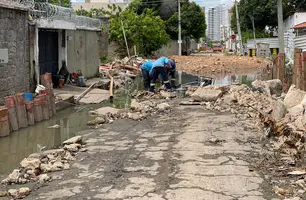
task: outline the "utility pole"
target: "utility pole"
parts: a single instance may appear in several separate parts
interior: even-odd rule
[[[284,40],[284,30],[283,17],[283,13],[282,0],[278,0],[277,4],[278,22],[278,30],[279,46],[278,65],[277,74],[278,78],[282,81],[284,81],[285,75],[285,59]]]
[[[180,0],[178,0],[178,45],[179,47],[178,52],[179,50],[178,55],[181,56],[182,48],[181,44],[182,45],[181,30],[181,13]]]
[[[237,26],[239,38],[240,54],[243,54],[242,43],[242,38],[240,25],[239,16],[238,8],[238,4],[237,0],[235,0],[236,17],[237,21]]]
[[[128,45],[126,36],[124,26],[122,19],[121,22],[123,33],[124,38],[126,46],[128,57],[129,58],[130,58],[130,54]]]
[[[250,16],[252,22],[253,30],[254,44],[255,52],[256,50],[256,35],[255,30],[256,32],[255,27],[254,17],[255,16],[251,15]]]

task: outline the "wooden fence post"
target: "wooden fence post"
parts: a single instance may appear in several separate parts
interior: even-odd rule
[[[305,91],[306,91],[306,52],[302,52],[302,57],[301,70],[302,74],[301,72],[302,78],[301,76],[302,80],[301,82],[302,86],[301,89]]]

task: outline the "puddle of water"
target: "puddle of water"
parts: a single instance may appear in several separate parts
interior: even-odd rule
[[[217,85],[221,86],[230,85],[237,82],[248,85],[250,87],[251,87],[251,83],[255,80],[262,80],[263,78],[261,74],[259,72],[258,74],[254,74],[238,75],[232,74],[234,75],[229,75],[219,76],[217,77],[211,76],[213,78],[213,85]],[[200,78],[200,76],[192,75],[193,74],[182,73],[182,84],[190,83],[191,82],[195,82],[199,80]],[[176,81],[178,82],[178,77]],[[207,76],[207,77],[211,77],[209,76]]]
[[[72,106],[63,110],[58,112],[53,118],[11,133],[11,136],[0,138],[0,174],[5,174],[9,173],[14,169],[18,167],[22,159],[33,153],[39,152],[38,146],[46,146],[46,149],[50,149],[55,148],[61,145],[63,141],[76,135],[82,134],[82,131],[91,129],[91,127],[87,125],[87,121],[91,120],[94,118],[89,115],[87,111],[107,106],[118,108],[124,108],[127,99],[124,91],[120,94],[116,95],[112,103],[108,100],[100,104],[96,104],[76,106]],[[52,126],[56,124],[60,125],[60,128],[49,128],[47,127]],[[128,105],[130,102],[130,98],[128,98]],[[88,132],[83,132],[84,134]]]

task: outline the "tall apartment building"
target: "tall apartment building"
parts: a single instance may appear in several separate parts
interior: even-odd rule
[[[208,24],[207,31],[207,38],[213,41],[218,41],[222,39],[221,34],[221,26],[224,26],[226,23],[225,17],[226,19],[224,7],[221,5],[216,7],[212,8],[209,8],[208,12],[208,16],[207,23]]]

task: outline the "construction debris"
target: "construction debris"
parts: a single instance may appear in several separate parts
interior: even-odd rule
[[[7,185],[16,184],[24,184],[30,182],[35,182],[39,184],[43,184],[47,182],[52,180],[52,176],[50,176],[46,173],[70,169],[70,164],[67,162],[75,160],[76,153],[80,151],[83,152],[84,145],[82,145],[82,136],[76,136],[63,142],[63,148],[59,149],[54,149],[45,151],[41,153],[35,153],[26,158],[21,161],[19,169],[14,169],[12,173],[8,175],[9,176],[0,183]],[[24,198],[30,194],[31,190],[27,187],[23,187],[18,189],[10,189],[4,192],[0,192],[0,196],[7,196],[13,199],[17,199]]]

